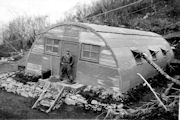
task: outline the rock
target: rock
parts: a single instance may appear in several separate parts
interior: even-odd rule
[[[27,82],[27,84],[31,86],[35,86],[36,83],[32,82]]]
[[[121,104],[117,105],[117,107],[118,109],[122,109],[123,105],[124,104]]]
[[[76,100],[77,100],[77,96],[73,95],[69,97],[73,99]]]
[[[82,98],[82,96],[78,94],[77,93],[76,97],[81,98]]]
[[[98,104],[103,107],[107,107],[107,104],[102,103]]]
[[[87,101],[84,99],[77,99],[78,102],[85,104],[87,104]]]
[[[127,115],[129,113],[124,109],[118,109],[119,112],[121,116]]]
[[[84,92],[89,91],[91,90],[92,86],[88,85],[84,90]]]
[[[92,100],[91,103],[92,104],[96,105],[97,104],[99,103],[95,100]]]
[[[98,111],[102,111],[102,108],[101,107],[97,107],[96,111],[97,110]]]
[[[111,106],[114,110],[116,108],[116,104],[111,104]]]
[[[6,88],[8,85],[9,84],[3,83],[2,82],[1,86]]]
[[[10,81],[8,82],[13,81],[13,78],[10,77],[6,79],[6,81]]]
[[[93,111],[97,111],[97,106],[92,106],[91,109],[92,107]]]
[[[34,98],[34,94],[33,94],[30,92],[29,91],[28,96]]]
[[[16,93],[17,89],[14,85],[11,89],[11,92]]]
[[[21,95],[25,97],[29,97],[28,94],[29,93],[27,93],[23,91],[23,92],[20,93]]]
[[[46,93],[44,97],[49,98],[53,97],[51,93]]]
[[[42,89],[38,87],[36,87],[35,90],[38,91],[42,91]]]
[[[70,98],[65,97],[67,98],[65,98],[65,103],[68,105],[75,105],[76,104],[75,100],[74,100]]]
[[[85,109],[88,110],[92,107],[91,106],[90,104],[85,104]]]
[[[21,95],[21,94],[23,91],[23,89],[19,87],[18,89],[17,87],[16,93],[20,95]]]
[[[112,109],[112,106],[109,105],[105,108],[108,109]]]
[[[23,85],[23,83],[16,82],[16,84],[18,87],[22,87]]]

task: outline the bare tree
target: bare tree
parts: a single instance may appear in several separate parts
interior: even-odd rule
[[[12,45],[17,49],[25,49],[31,47],[28,45],[31,45],[35,38],[36,33],[37,33],[44,29],[48,24],[46,21],[47,16],[41,16],[37,17],[33,17],[35,18],[29,17],[19,17],[11,21],[5,28],[3,32],[3,40],[5,43],[7,42]]]

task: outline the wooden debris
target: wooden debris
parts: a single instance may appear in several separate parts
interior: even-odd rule
[[[155,96],[156,98],[166,111],[168,110],[166,107],[157,95],[156,93],[151,86],[140,73],[137,73],[138,77],[139,75],[140,77],[146,84],[150,89]]]
[[[144,59],[151,65],[162,75],[167,79],[178,85],[180,85],[180,81],[175,79],[170,76],[165,72],[154,62],[150,59],[149,58],[147,54],[143,53],[141,54]]]
[[[36,101],[32,107],[32,109],[36,107],[38,103],[39,101],[40,103],[40,101],[43,97],[45,93],[51,84],[49,82],[46,89],[44,89],[44,90],[41,94],[37,101]]]
[[[167,88],[164,93],[166,96],[170,93],[169,92],[172,88],[174,84],[175,83],[170,83],[172,84],[168,84],[168,88]]]

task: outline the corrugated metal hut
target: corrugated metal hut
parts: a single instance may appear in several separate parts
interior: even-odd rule
[[[58,78],[61,73],[60,68],[60,59],[67,49],[71,51],[75,59],[75,63],[73,69],[76,82],[81,83],[87,85],[98,85],[102,86],[123,92],[125,92],[129,89],[132,88],[142,81],[137,75],[136,73],[140,73],[146,78],[152,77],[157,73],[154,68],[145,61],[139,54],[141,52],[145,53],[156,63],[161,67],[164,68],[170,61],[173,56],[173,53],[167,41],[157,34],[150,32],[114,27],[84,23],[61,23],[48,28],[40,35],[37,38],[33,45],[28,57],[27,62],[26,71],[37,74],[42,74],[43,71],[47,71],[48,69],[52,71],[52,75]]]

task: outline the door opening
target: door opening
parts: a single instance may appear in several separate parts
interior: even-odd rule
[[[60,68],[60,79],[64,80],[63,79],[65,78],[63,77],[68,78],[67,74],[65,77],[64,75],[63,66],[64,62],[62,65],[63,59],[62,61],[63,57],[67,54],[67,51],[69,51],[72,57],[73,61],[72,65],[73,66],[69,65],[71,67],[67,69],[70,69],[70,73],[69,70],[65,71],[66,72],[69,74],[70,74],[70,76],[73,80],[74,81],[76,79],[77,65],[79,54],[79,43],[66,41],[63,41],[61,51],[61,56],[62,54],[61,59],[60,63],[61,61]],[[66,61],[65,59],[64,61]]]

